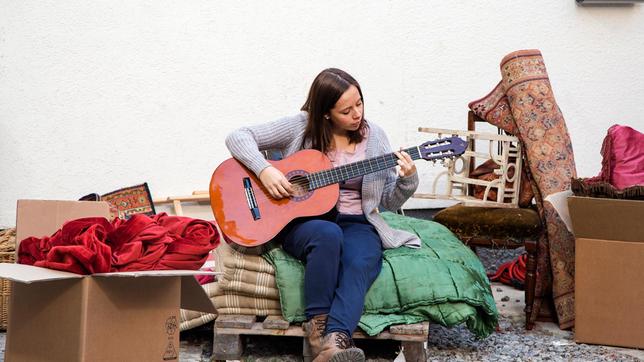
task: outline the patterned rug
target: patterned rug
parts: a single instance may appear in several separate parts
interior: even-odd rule
[[[125,219],[129,219],[134,214],[144,214],[151,216],[156,214],[149,189],[147,183],[142,184],[120,189],[100,196],[100,200],[108,202],[110,205],[110,210],[111,216]]]
[[[538,242],[537,283],[531,320],[535,320],[541,307],[545,307],[549,298],[553,299],[560,328],[565,329],[574,326],[574,237],[565,225],[548,199],[549,195],[570,189],[571,178],[576,177],[576,171],[572,147],[564,118],[555,100],[541,53],[537,50],[521,50],[509,54],[503,58],[500,65],[502,78],[501,82],[484,98],[472,102],[468,105],[477,115],[519,137],[524,146],[525,156],[529,170],[533,178],[538,209],[547,229],[547,237]]]

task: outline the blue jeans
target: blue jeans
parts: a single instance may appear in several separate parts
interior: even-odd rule
[[[321,218],[300,220],[290,224],[283,234],[283,249],[289,254],[305,263],[305,275],[304,286],[306,308],[305,312],[307,319],[320,314],[329,314],[326,329],[326,333],[342,331],[351,336],[357,326],[363,310],[366,292],[379,274],[382,266],[382,246],[381,241],[375,229],[363,215],[353,215],[330,213]]]

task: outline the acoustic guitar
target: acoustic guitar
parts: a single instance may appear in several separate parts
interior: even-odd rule
[[[273,199],[256,175],[233,157],[219,165],[214,172],[210,184],[210,202],[215,218],[226,241],[237,250],[254,253],[258,251],[253,249],[263,246],[276,236],[287,224],[297,218],[322,215],[329,211],[336,205],[339,195],[339,183],[357,177],[387,169],[397,165],[397,155],[391,153],[333,168],[330,160],[322,153],[316,150],[307,149],[299,151],[280,161],[268,161],[276,168],[281,171],[293,186],[294,192],[290,198]],[[426,142],[418,146],[405,149],[413,160],[422,159],[433,161],[456,157],[464,153],[467,148],[467,142],[457,137],[449,137]]]

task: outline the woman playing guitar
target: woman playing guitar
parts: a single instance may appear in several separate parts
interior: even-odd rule
[[[307,321],[305,327],[315,361],[364,361],[364,352],[354,346],[351,336],[357,326],[362,313],[366,292],[382,270],[382,248],[395,248],[400,246],[419,247],[420,242],[415,235],[390,228],[378,213],[378,206],[397,211],[418,187],[418,178],[413,160],[406,152],[396,152],[398,167],[385,170],[348,180],[340,185],[340,196],[334,210],[320,217],[299,219],[291,223],[280,234],[283,250],[305,263],[305,296]],[[364,108],[361,88],[354,78],[342,70],[332,68],[321,71],[313,82],[301,113],[266,124],[238,129],[227,137],[226,144],[233,157],[257,175],[268,192],[275,199],[290,197],[294,192],[294,187],[280,171],[265,160],[260,150],[281,149],[284,155],[288,156],[302,149],[316,149],[327,155],[334,167],[392,152],[387,137],[381,128],[364,118]]]

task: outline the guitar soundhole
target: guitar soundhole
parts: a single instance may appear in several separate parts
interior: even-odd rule
[[[297,175],[289,179],[289,181],[291,184],[294,192],[293,197],[299,199],[306,198],[309,193],[309,183],[305,176]]]

